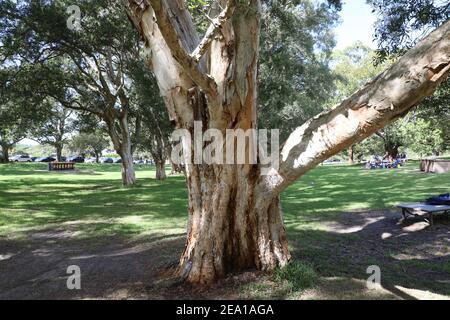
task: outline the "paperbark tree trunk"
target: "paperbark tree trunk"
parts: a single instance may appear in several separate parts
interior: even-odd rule
[[[233,271],[250,269],[271,270],[278,265],[284,266],[290,259],[284,227],[279,198],[268,198],[257,188],[258,166],[236,166],[188,166],[189,212],[188,235],[185,250],[181,259],[181,275],[189,282],[206,284]]]
[[[131,136],[129,130],[128,124],[128,120],[126,114],[120,118],[121,143],[119,153],[122,159],[122,180],[124,186],[130,186],[134,185],[136,181],[136,177],[134,167],[132,153]]]
[[[121,168],[122,178],[122,182],[124,186],[131,186],[135,184],[136,178],[132,156],[131,139],[128,123],[127,113],[125,110],[119,114],[114,109],[110,109],[110,112],[105,114],[104,119],[108,127],[108,133],[112,141],[115,150],[122,160]],[[118,117],[118,123],[115,122]]]
[[[163,137],[162,131],[158,130],[157,129],[153,137],[154,140],[149,147],[152,156],[155,163],[156,170],[156,174],[155,179],[158,180],[164,180],[167,178],[165,169],[165,165],[167,158],[167,153],[166,146],[168,145],[168,141]]]
[[[155,162],[156,170],[156,174],[155,179],[158,180],[164,180],[168,177],[166,177],[165,167],[165,163],[160,161]]]
[[[328,158],[364,139],[403,114],[432,92],[449,73],[450,53],[450,23],[447,23],[396,64],[336,108],[318,115],[293,132],[282,148],[280,168],[265,176],[261,175],[261,164],[247,161],[243,164],[228,165],[212,164],[193,164],[192,158],[186,161],[186,175],[189,197],[189,217],[187,243],[180,261],[180,274],[190,283],[209,283],[230,272],[248,269],[272,270],[277,266],[283,266],[290,260],[279,197],[280,193],[302,175]],[[261,8],[259,0],[241,1],[219,1],[223,10],[200,41],[184,2],[175,0],[157,1],[124,0],[131,18],[142,37],[148,50],[148,63],[155,73],[159,87],[171,117],[178,127],[193,133],[194,120],[203,122],[203,129],[213,128],[223,132],[227,129],[256,129],[257,117],[257,72]]]
[[[119,154],[121,156],[122,162],[122,170],[121,168],[122,176],[122,181],[124,186],[131,186],[135,184],[136,180],[135,172],[134,168],[133,159],[131,154],[131,150],[126,146],[123,146],[122,149]]]

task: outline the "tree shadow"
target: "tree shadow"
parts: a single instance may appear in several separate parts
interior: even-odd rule
[[[450,223],[444,218],[437,219],[437,225],[430,228],[426,227],[426,223],[419,219],[412,219],[402,223],[398,223],[401,214],[387,211],[382,212],[352,213],[342,215],[339,220],[330,221],[328,230],[303,229],[305,230],[287,229],[294,259],[311,261],[321,277],[341,277],[348,280],[355,279],[365,282],[371,274],[366,273],[368,266],[377,265],[381,268],[382,287],[397,296],[406,299],[414,299],[415,297],[399,287],[406,288],[450,296],[450,242],[448,238],[450,231]]]

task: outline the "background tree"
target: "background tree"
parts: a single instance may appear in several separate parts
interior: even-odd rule
[[[133,89],[133,100],[136,104],[135,108],[142,118],[142,127],[136,143],[140,150],[149,152],[154,160],[156,168],[156,180],[162,180],[166,179],[165,164],[170,154],[171,147],[170,140],[170,136],[173,130],[173,126],[170,122],[164,103],[159,93],[155,78],[143,61],[136,61],[128,66],[134,84]]]
[[[26,137],[31,134],[33,128],[37,127],[42,124],[46,117],[46,111],[44,107],[44,98],[34,92],[29,90],[28,82],[24,82],[17,86],[13,86],[13,79],[17,76],[18,71],[15,67],[2,65],[0,68],[0,137],[1,157],[0,161],[5,162],[9,161],[9,154],[14,145]]]
[[[262,1],[261,32],[261,41],[264,45],[260,48],[258,97],[260,114],[258,118],[260,128],[279,128],[281,137],[285,139],[292,130],[321,111],[334,92],[334,76],[329,67],[332,51],[335,44],[332,30],[338,20],[337,8],[323,3],[318,3],[308,0],[298,1]]]
[[[102,151],[109,146],[109,142],[104,136],[102,131],[98,131],[91,133],[81,133],[73,137],[72,138],[69,145],[69,149],[73,152],[82,155],[89,154],[95,157],[98,164],[99,160],[102,155]]]
[[[400,56],[407,50],[413,46],[426,34],[436,27],[449,20],[450,16],[450,5],[448,1],[428,0],[423,1],[415,0],[402,0],[393,2],[386,0],[370,0],[366,1],[372,6],[374,12],[377,16],[375,27],[374,37],[378,44],[376,62],[381,63],[387,59],[394,57]],[[443,141],[440,145],[435,145],[435,154],[449,149],[450,141],[449,128],[448,124],[450,121],[450,80],[447,79],[438,89],[435,95],[426,98],[418,109],[414,111],[415,117],[424,121],[419,121],[417,127],[413,130],[420,131],[427,126],[423,124],[428,123],[430,127],[438,129],[441,138],[436,137],[436,141]],[[423,137],[424,141],[411,141],[411,143],[425,146],[427,140],[424,135],[418,133],[417,137]],[[408,128],[412,130],[411,123]]]
[[[18,5],[13,1],[3,1],[0,11],[1,40],[3,44],[2,53],[9,61],[20,61],[21,65],[29,65],[34,69],[33,82],[41,94],[51,97],[67,108],[87,112],[100,118],[106,125],[115,149],[122,159],[122,179],[124,185],[132,185],[136,180],[132,158],[132,133],[130,127],[132,110],[129,98],[130,84],[125,73],[126,60],[138,58],[138,37],[134,34],[124,12],[118,5],[118,1],[86,1],[79,3],[83,17],[81,30],[68,30],[67,25],[68,15],[66,11],[72,2],[63,0],[42,2],[27,0]],[[132,128],[140,129],[139,120],[134,118]]]
[[[409,123],[409,130],[410,134],[407,141],[409,149],[411,150],[421,157],[426,156],[434,155],[438,155],[441,150],[443,142],[442,133],[441,128],[433,126],[432,122],[423,119],[419,119],[413,123]]]
[[[377,54],[379,63],[390,57],[402,55],[407,50],[412,47],[422,38],[431,31],[447,21],[450,17],[450,5],[447,1],[433,0],[400,0],[396,1],[384,0],[367,0],[367,3],[372,7],[373,11],[377,16],[377,20],[375,24],[374,38],[378,45]]]
[[[367,137],[406,113],[426,96],[431,94],[450,72],[450,22],[447,22],[406,54],[388,69],[336,107],[319,114],[296,129],[283,144],[279,169],[272,168],[269,175],[261,176],[262,164],[248,161],[241,165],[197,164],[192,159],[185,159],[189,202],[188,240],[180,262],[180,274],[191,282],[207,283],[231,271],[253,268],[268,270],[287,263],[290,258],[280,205],[280,193],[294,181],[326,159]],[[219,1],[221,9],[201,39],[188,8],[177,0],[157,1],[127,0],[128,12],[146,47],[148,65],[152,67],[162,96],[172,119],[178,127],[193,133],[194,120],[202,122],[204,129],[213,128],[223,132],[227,129],[239,129],[244,130],[257,128],[258,57],[260,48],[261,4],[259,0],[239,1]],[[194,154],[192,149],[184,155]]]
[[[44,145],[50,145],[55,149],[57,161],[62,162],[62,151],[69,138],[69,134],[73,131],[74,127],[73,120],[74,112],[71,110],[63,107],[57,103],[53,102],[49,102],[51,105],[47,114],[46,119],[40,126],[33,128],[32,134],[35,140]]]

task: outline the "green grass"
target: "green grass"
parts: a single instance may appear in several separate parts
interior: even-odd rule
[[[312,287],[317,280],[317,275],[314,269],[310,264],[298,261],[295,261],[282,268],[277,268],[275,271],[275,279],[280,282],[287,281],[291,285],[293,290],[301,290],[306,289]]]
[[[100,241],[107,236],[118,236],[130,239],[145,237],[146,241],[162,241],[167,237],[184,236],[187,220],[187,193],[184,178],[180,176],[170,176],[165,182],[154,181],[155,169],[149,166],[141,166],[137,168],[138,183],[132,188],[121,187],[120,165],[76,165],[80,173],[47,173],[45,164],[0,164],[0,238],[23,239],[30,233],[61,226],[74,232],[72,237]],[[323,222],[336,220],[343,211],[390,208],[399,202],[420,201],[430,196],[450,191],[450,174],[437,175],[419,173],[417,162],[412,162],[398,170],[366,170],[358,166],[320,166],[303,177],[282,194],[282,205],[292,253],[296,259],[309,261],[314,264],[314,270],[303,264],[294,263],[286,269],[278,271],[274,276],[281,281],[257,282],[244,286],[244,297],[281,298],[291,296],[309,286],[316,274],[321,277],[334,276],[359,280],[367,278],[364,268],[353,265],[351,255],[340,255],[337,261],[330,254],[329,243],[337,247],[341,244],[350,245],[362,242],[358,233],[336,235],[327,231]],[[450,270],[448,260],[437,263],[411,261],[397,264],[386,277],[401,279],[406,283],[419,280],[404,274],[407,268],[430,269],[430,264],[441,270]],[[420,279],[420,287],[444,291],[444,285],[424,283],[425,279]],[[396,252],[386,250],[384,260],[393,260]],[[377,260],[367,255],[363,265],[376,264]],[[326,280],[331,287],[341,285],[339,279]],[[356,281],[353,287],[349,286],[349,292],[362,285]],[[275,282],[276,289],[271,289]]]
[[[46,172],[46,164],[9,164],[0,166],[0,236],[19,237],[30,230],[47,228],[65,223],[76,222],[76,231],[78,237],[101,237],[106,234],[111,235],[134,236],[145,234],[153,234],[184,230],[187,208],[185,184],[182,177],[171,177],[165,182],[154,181],[155,171],[153,167],[145,166],[137,168],[138,183],[135,187],[125,188],[121,186],[120,165],[76,165],[82,172],[75,174]]]
[[[309,218],[314,215],[321,215],[329,213],[360,209],[379,209],[392,207],[399,202],[417,201],[442,192],[450,192],[450,174],[437,175],[419,173],[417,162],[411,162],[407,166],[397,170],[366,170],[358,166],[320,166],[303,177],[287,190],[282,196],[286,216],[291,223],[302,222],[299,218]]]
[[[83,172],[75,174],[47,173],[45,164],[9,164],[0,166],[0,236],[14,237],[33,229],[38,229],[71,221],[86,222],[78,236],[89,235],[117,234],[128,236],[178,229],[186,227],[187,195],[183,176],[172,176],[162,183],[152,179],[156,173],[153,167],[143,166],[137,168],[138,184],[132,188],[123,188],[120,184],[120,165],[77,165]],[[282,200],[287,229],[306,230],[320,227],[321,220],[333,218],[338,212],[360,209],[378,209],[391,207],[399,202],[420,200],[432,195],[450,191],[450,175],[427,175],[416,171],[417,163],[413,163],[399,170],[365,170],[357,166],[321,166],[310,172],[283,193]],[[327,237],[319,234],[315,237]]]

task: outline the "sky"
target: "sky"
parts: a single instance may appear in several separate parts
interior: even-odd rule
[[[336,28],[335,32],[337,43],[336,49],[342,49],[358,40],[375,49],[377,45],[372,41],[373,31],[373,24],[375,23],[376,17],[371,11],[370,6],[366,4],[366,0],[345,0],[343,6],[341,13],[341,24]]]
[[[360,41],[372,48],[376,48],[376,44],[372,42],[373,25],[376,18],[374,14],[371,13],[371,8],[366,4],[365,0],[344,0],[343,7],[341,13],[341,24],[336,28],[335,32],[337,44],[336,49],[342,49],[356,41]],[[25,139],[20,142],[21,143],[29,145],[38,145],[34,140]]]

